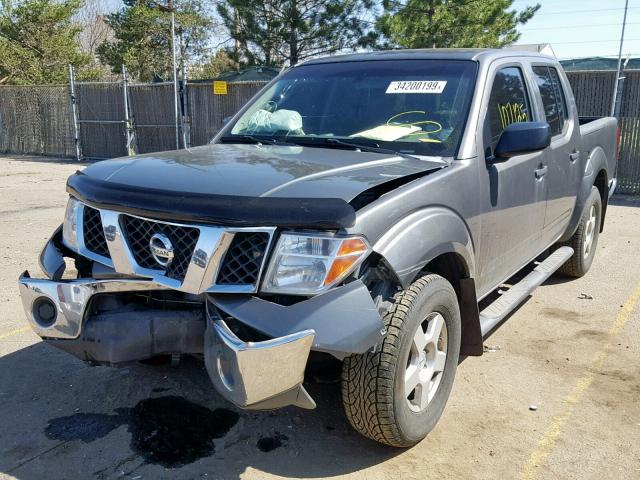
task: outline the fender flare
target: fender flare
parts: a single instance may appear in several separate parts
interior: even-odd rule
[[[572,237],[577,228],[584,209],[585,203],[590,194],[599,173],[604,170],[606,176],[605,181],[605,188],[608,188],[608,181],[609,177],[607,157],[602,147],[597,146],[589,155],[586,162],[584,174],[579,189],[574,210],[565,234],[559,240],[560,242],[565,241]],[[608,197],[607,192],[603,192],[603,220],[606,208],[606,204]]]
[[[414,212],[393,225],[373,246],[373,250],[382,256],[394,271],[402,287],[407,288],[415,279],[427,264],[441,255],[453,253],[460,259],[465,273],[459,280],[458,300],[462,317],[462,333],[461,356],[469,355],[478,356],[483,353],[483,339],[480,327],[480,320],[474,279],[475,275],[475,251],[471,233],[463,219],[453,211],[440,206],[432,207]]]
[[[456,253],[462,259],[469,278],[475,278],[475,263],[474,246],[471,234],[464,220],[452,210],[439,206],[419,210],[408,215],[392,226],[373,246],[373,250],[382,256],[394,270],[403,288],[408,286],[429,261],[445,253]]]

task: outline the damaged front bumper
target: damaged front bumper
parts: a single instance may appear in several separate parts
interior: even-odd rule
[[[199,295],[196,307],[182,310],[150,307],[143,302],[135,307],[123,306],[118,299],[122,296],[151,295],[170,291],[150,280],[141,278],[62,279],[62,252],[51,238],[41,257],[41,266],[51,279],[34,279],[25,271],[19,279],[20,293],[27,318],[34,331],[48,343],[92,364],[117,365],[165,354],[202,354],[211,380],[219,393],[239,407],[254,409],[268,409],[294,405],[304,408],[314,408],[315,404],[302,385],[309,356],[312,350],[330,353],[340,359],[352,353],[363,353],[380,342],[384,333],[382,321],[367,289],[359,280],[287,307],[254,296],[233,294]],[[257,341],[241,339],[241,334],[229,327],[229,321],[248,328],[261,338]]]
[[[240,407],[260,409],[268,409],[291,405],[295,405],[304,408],[315,408],[315,404],[302,385],[304,378],[304,372],[315,334],[314,330],[305,330],[281,337],[259,342],[245,342],[239,339],[222,320],[217,320],[208,325],[205,341],[205,364],[210,377],[218,391],[229,400]]]

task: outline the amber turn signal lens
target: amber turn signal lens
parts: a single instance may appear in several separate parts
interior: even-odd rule
[[[342,241],[335,258],[325,278],[324,285],[330,285],[343,277],[360,258],[362,254],[368,250],[366,243],[361,238],[350,238]]]
[[[336,258],[333,262],[331,267],[325,278],[324,285],[329,285],[339,279],[359,260],[359,256],[353,255],[346,257],[340,258]]]
[[[359,238],[350,238],[343,241],[337,253],[338,257],[344,256],[351,255],[367,251],[367,246],[363,240]]]

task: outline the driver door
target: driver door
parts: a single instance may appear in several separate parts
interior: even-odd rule
[[[522,65],[509,63],[494,68],[493,75],[489,76],[489,96],[484,101],[486,116],[483,126],[484,168],[480,167],[481,177],[481,200],[482,204],[481,235],[479,245],[479,289],[481,294],[487,293],[521,268],[541,251],[547,187],[544,176],[535,174],[543,167],[544,153],[540,152],[518,155],[507,160],[493,158],[493,151],[503,130],[511,123],[534,120],[532,99]]]

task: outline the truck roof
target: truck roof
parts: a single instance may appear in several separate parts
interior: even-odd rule
[[[379,51],[337,55],[308,60],[299,64],[301,65],[361,61],[384,60],[461,60],[484,61],[507,57],[535,57],[547,60],[555,60],[553,57],[535,52],[506,49],[482,49],[408,49]]]

